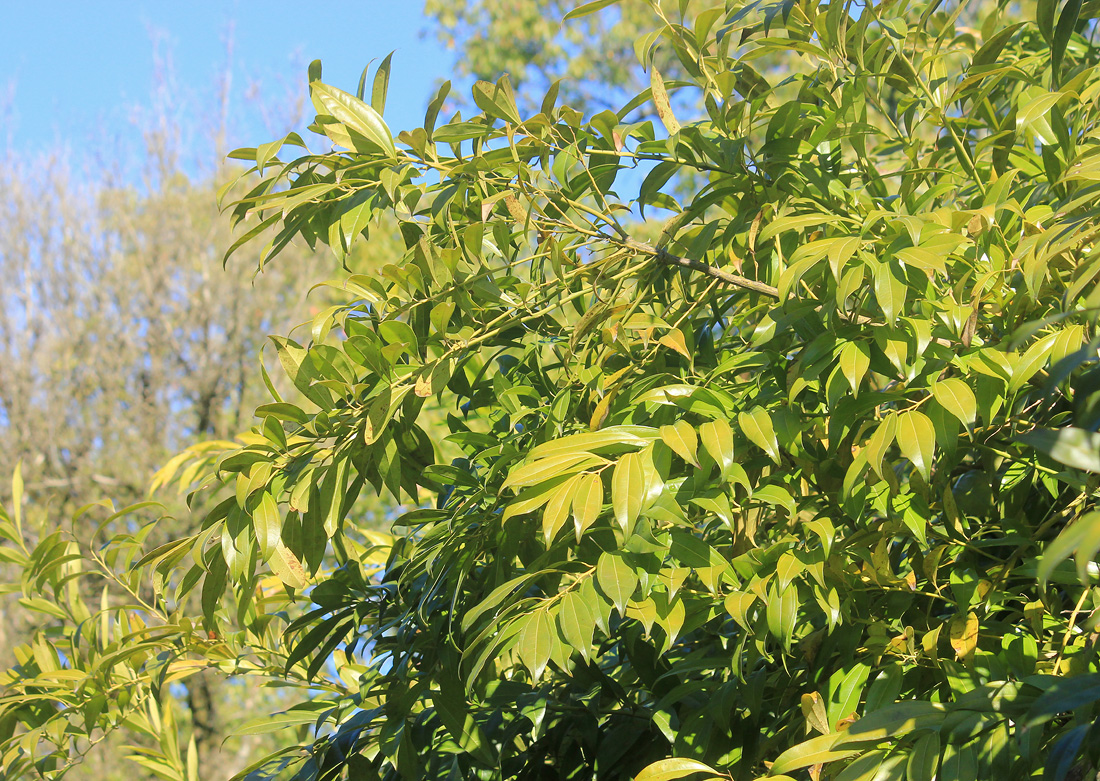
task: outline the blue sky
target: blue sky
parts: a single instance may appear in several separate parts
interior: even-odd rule
[[[47,2],[0,0],[0,29],[4,29],[4,44],[0,49],[0,146],[23,157],[60,149],[79,159],[108,144],[123,148],[141,136],[138,127],[149,122],[157,103],[169,107],[166,114],[184,124],[216,122],[219,78],[231,72],[229,146],[250,145],[266,141],[278,115],[306,90],[306,65],[313,59],[323,60],[325,81],[353,92],[364,65],[395,50],[385,119],[395,131],[419,125],[435,84],[447,76],[453,57],[430,36],[423,36],[422,3],[373,0],[331,3],[238,0],[177,2],[98,0]],[[260,102],[247,96],[259,93]]]

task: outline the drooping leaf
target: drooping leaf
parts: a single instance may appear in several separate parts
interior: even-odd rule
[[[627,453],[620,458],[613,471],[611,484],[612,505],[616,520],[627,534],[632,529],[641,512],[645,498],[645,476],[641,459],[637,453]]]
[[[771,417],[766,409],[755,405],[747,412],[738,413],[738,422],[742,431],[748,439],[767,453],[775,463],[780,463],[780,458],[778,444]]]
[[[626,604],[633,594],[638,584],[638,577],[634,570],[621,556],[610,552],[606,552],[600,556],[596,571],[597,582],[601,590],[612,602],[621,614],[625,614]]]
[[[897,416],[896,433],[897,441],[903,455],[910,460],[926,481],[930,479],[930,475],[936,443],[935,428],[927,416],[915,409],[901,413]]]
[[[971,388],[963,381],[959,379],[946,379],[934,383],[931,388],[932,394],[938,403],[965,425],[969,426],[974,423],[977,412],[977,401]]]

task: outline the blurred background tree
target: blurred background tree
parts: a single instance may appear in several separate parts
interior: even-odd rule
[[[237,172],[226,161],[228,69],[200,115],[173,102],[173,76],[166,66],[156,74],[154,91],[135,119],[145,143],[138,151],[109,145],[91,165],[75,167],[63,152],[26,159],[9,148],[0,168],[0,276],[6,283],[0,293],[0,473],[10,475],[20,463],[29,504],[58,517],[105,496],[118,508],[146,499],[153,473],[186,444],[206,440],[228,440],[251,425],[252,410],[268,396],[258,361],[268,334],[285,334],[314,316],[327,302],[324,289],[307,296],[310,284],[345,272],[331,256],[298,243],[288,248],[278,265],[258,276],[253,262],[222,263],[234,235],[217,202],[217,190]],[[175,689],[179,712],[190,718],[202,761],[216,762],[228,777],[244,766],[263,742],[259,736],[228,740],[233,726],[261,707],[260,699],[271,695],[201,674]],[[153,779],[122,758],[120,736],[113,736],[93,751],[75,777]],[[286,99],[253,88],[250,110],[264,116],[270,133],[303,125],[303,98]],[[21,610],[10,596],[0,604],[0,667],[13,665],[12,649],[42,617]],[[174,520],[159,524],[155,533],[165,539],[192,532],[193,518],[182,497],[165,492],[155,497]],[[395,237],[378,232],[369,259],[359,250],[346,261],[360,273],[400,256]],[[381,501],[362,501],[359,513],[379,523],[389,508]],[[280,371],[269,373],[283,393],[294,396]],[[98,520],[88,515],[80,533],[90,539]],[[12,565],[2,565],[6,583],[20,580]],[[0,502],[10,502],[9,481],[0,481]]]

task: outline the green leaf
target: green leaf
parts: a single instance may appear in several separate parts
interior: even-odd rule
[[[598,474],[586,474],[581,476],[573,499],[572,510],[576,533],[576,538],[579,542],[584,533],[597,519],[603,506],[603,482]]]
[[[941,745],[940,735],[935,730],[921,736],[914,743],[910,752],[906,770],[906,781],[935,781],[936,772],[939,764]]]
[[[1016,393],[1044,366],[1059,337],[1059,332],[1047,334],[1029,347],[1013,367],[1008,388],[1009,395]]]
[[[625,533],[629,534],[641,512],[646,493],[645,476],[640,456],[635,453],[629,453],[622,456],[614,468],[611,484],[612,506],[616,520]]]
[[[1008,26],[1000,30],[983,42],[982,46],[975,54],[971,63],[971,68],[974,68],[994,64],[1010,38],[1022,27],[1027,23],[1020,22]]]
[[[902,454],[910,460],[927,482],[930,478],[930,474],[935,448],[935,429],[930,419],[919,411],[913,410],[900,413],[897,417],[897,441]]]
[[[835,729],[840,721],[852,717],[857,709],[871,669],[869,664],[856,662],[848,668],[839,670],[830,681],[830,695],[828,699],[828,712],[831,726]]]
[[[1100,434],[1071,426],[1059,429],[1048,429],[1036,428],[1031,431],[1017,436],[1017,440],[1047,454],[1056,461],[1072,468],[1100,474]]]
[[[635,777],[635,781],[669,781],[702,772],[716,776],[720,775],[718,771],[705,764],[691,759],[671,758],[652,763],[645,768]]]
[[[1041,584],[1046,585],[1057,566],[1063,561],[1071,556],[1075,556],[1078,577],[1082,584],[1089,584],[1088,566],[1100,548],[1100,511],[1087,513],[1065,528],[1043,551],[1036,574]]]
[[[578,486],[581,475],[574,475],[559,487],[550,498],[543,513],[543,533],[545,542],[549,546],[562,528],[568,518]]]
[[[765,408],[757,406],[749,410],[738,414],[738,423],[743,432],[749,440],[762,449],[778,464],[781,460],[771,417]]]
[[[372,87],[371,106],[380,118],[384,113],[390,76],[391,60],[394,52],[390,52],[383,60],[376,72]]]
[[[946,708],[941,704],[919,700],[911,700],[894,703],[878,709],[859,719],[848,728],[847,733],[839,741],[838,746],[849,742],[878,741],[895,737],[900,737],[915,731],[937,727],[945,718]]]
[[[517,646],[521,659],[530,673],[533,680],[538,680],[542,675],[550,658],[552,647],[555,641],[556,632],[545,609],[539,609],[527,618],[524,628],[519,638]]]
[[[870,350],[866,343],[860,342],[848,342],[841,350],[839,358],[839,365],[853,392],[853,397],[857,397],[861,383],[870,366]]]
[[[508,503],[502,516],[502,521],[507,522],[510,518],[537,510],[546,505],[555,494],[560,486],[570,478],[568,475],[559,475],[558,477],[539,483],[534,486],[519,493],[515,500]]]
[[[534,485],[567,473],[583,471],[592,467],[607,464],[607,460],[584,451],[564,453],[536,460],[511,471],[503,484],[503,488],[514,488]]]
[[[962,423],[967,426],[972,425],[976,419],[977,409],[977,402],[974,393],[968,385],[961,379],[947,379],[932,383],[931,389],[932,395],[939,404]]]
[[[533,448],[529,453],[528,460],[533,461],[551,456],[582,451],[593,453],[620,451],[624,449],[636,449],[646,446],[660,437],[658,429],[644,426],[613,426],[604,428],[597,432],[570,435],[544,443]]]
[[[281,420],[285,420],[301,424],[306,423],[309,419],[306,413],[299,407],[293,404],[282,402],[277,402],[258,406],[255,411],[255,417],[265,417],[270,416]]]
[[[557,612],[557,622],[563,638],[569,646],[581,654],[584,659],[588,660],[593,632],[595,627],[596,619],[595,609],[588,602],[580,589],[575,589],[564,596]]]
[[[875,295],[888,324],[893,325],[904,310],[905,306],[907,286],[903,277],[893,261],[887,261],[874,264],[874,283]]]
[[[753,628],[749,625],[747,616],[748,610],[758,598],[755,595],[747,592],[732,592],[726,596],[723,602],[726,612],[743,628],[747,631],[752,631]]]
[[[333,117],[349,129],[376,145],[390,157],[396,157],[396,151],[391,133],[377,111],[359,99],[337,88],[316,81],[310,84],[311,94],[319,111]]]
[[[896,413],[890,412],[881,421],[869,439],[866,448],[867,454],[867,462],[880,477],[884,477],[884,471],[883,460],[887,450],[895,441],[898,417]]]
[[[1069,41],[1073,34],[1082,8],[1082,0],[1067,0],[1060,13],[1051,43],[1051,68],[1052,72],[1051,83],[1052,89],[1057,89],[1061,82],[1062,61]]]
[[[611,600],[621,615],[625,615],[626,605],[632,596],[638,584],[638,576],[632,567],[618,554],[611,552],[604,552],[600,557],[597,565],[596,578],[601,591]]]
[[[611,5],[616,4],[620,0],[592,0],[592,1],[579,6],[565,14],[562,20],[563,23],[595,13]]]
[[[733,432],[728,423],[722,419],[705,423],[699,428],[699,436],[706,451],[719,466],[723,477],[727,476],[735,458]]]
[[[695,429],[685,421],[681,420],[670,426],[662,426],[660,430],[662,441],[688,463],[698,466],[696,454],[698,443]]]
[[[1029,727],[1034,727],[1044,723],[1056,715],[1076,710],[1084,706],[1100,701],[1100,674],[1093,673],[1054,680],[1046,690],[1032,705],[1022,723]]]
[[[282,519],[275,501],[270,492],[265,491],[253,512],[253,524],[263,562],[268,560],[281,539],[282,527]]]
[[[888,758],[886,752],[881,750],[873,750],[862,754],[845,767],[843,771],[836,777],[838,781],[876,781],[890,779],[896,779],[900,781],[904,757],[900,755],[894,755]]]
[[[834,747],[843,734],[832,733],[816,737],[798,744],[780,754],[771,767],[769,776],[786,773],[803,768],[848,758],[861,752],[859,748]]]
[[[797,619],[798,609],[798,593],[797,588],[790,586],[777,593],[773,592],[769,594],[766,609],[766,615],[769,631],[782,642],[785,648],[790,648]]]
[[[253,735],[264,734],[296,726],[315,723],[320,716],[333,707],[332,702],[322,699],[300,703],[280,713],[268,714],[249,720],[234,729],[234,733],[242,735]]]

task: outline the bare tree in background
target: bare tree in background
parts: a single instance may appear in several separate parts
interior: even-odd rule
[[[229,439],[252,424],[250,411],[266,397],[258,361],[266,333],[285,333],[313,314],[306,300],[307,282],[317,279],[317,263],[332,264],[331,258],[298,246],[261,276],[243,253],[223,269],[222,259],[233,235],[215,200],[218,186],[235,172],[224,167],[233,70],[226,65],[209,122],[199,120],[173,84],[170,57],[157,48],[156,82],[150,105],[134,112],[144,146],[131,160],[107,149],[125,150],[125,144],[98,144],[94,170],[75,169],[62,152],[29,160],[8,151],[0,168],[0,413],[0,474],[9,475],[20,461],[29,499],[58,513],[106,496],[118,507],[144,499],[153,472],[183,445],[204,439]],[[235,720],[258,707],[257,693],[196,675],[182,695],[201,757],[228,776],[248,763],[258,738],[222,743]],[[92,753],[76,777],[135,778],[136,765],[122,761],[122,748],[109,742]],[[0,662],[7,666],[26,619],[12,602],[0,614]],[[268,124],[300,125],[302,106],[297,96],[294,104],[267,101],[262,112]],[[184,534],[191,518],[180,498],[160,496],[173,520],[161,523],[160,535]],[[263,102],[254,83],[247,90],[249,100]]]

